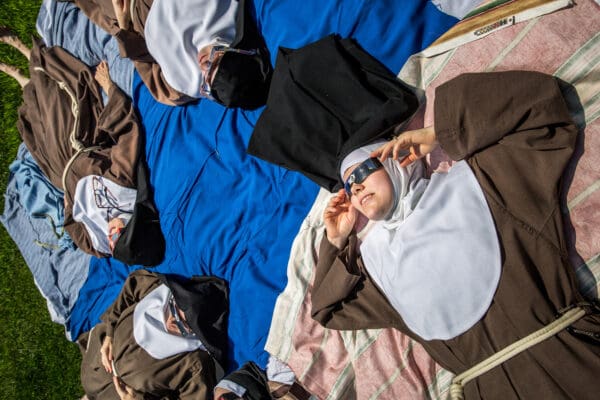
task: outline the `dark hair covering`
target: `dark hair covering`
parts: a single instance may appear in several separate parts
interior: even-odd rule
[[[228,343],[227,328],[229,309],[229,294],[226,282],[220,278],[209,276],[195,276],[190,279],[173,275],[161,275],[161,279],[170,289],[177,305],[185,314],[187,323],[206,348],[210,354],[216,361],[217,381],[221,378],[227,366]]]
[[[246,391],[242,398],[245,400],[269,400],[272,398],[270,394],[266,373],[253,362],[248,362],[239,369],[224,377],[225,379],[235,383],[245,388]]]
[[[246,4],[245,0],[239,0],[239,10],[236,16],[236,36],[231,46],[233,48],[247,50],[255,50],[256,54],[250,55],[233,52],[227,52],[223,55],[211,86],[211,94],[216,101],[228,107],[239,107],[247,109],[255,109],[265,104],[267,97],[273,69],[270,62],[270,56],[264,40],[260,34]]]
[[[141,145],[140,157],[137,164],[137,173],[136,180],[137,190],[135,203],[132,215],[123,232],[116,242],[113,252],[112,257],[126,264],[131,265],[155,266],[162,262],[165,252],[165,240],[160,225],[158,212],[154,204],[152,190],[150,186],[143,146]]]
[[[248,146],[248,153],[280,166],[300,172],[331,192],[343,187],[339,174],[340,164],[344,157],[355,149],[392,135],[394,127],[409,120],[415,113],[419,105],[417,97],[409,87],[352,39],[343,39],[336,35],[331,35],[298,49],[279,48],[266,108],[258,119]]]

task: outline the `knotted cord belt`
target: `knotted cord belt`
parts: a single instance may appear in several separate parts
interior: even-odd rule
[[[450,389],[451,400],[464,400],[463,388],[465,384],[531,347],[555,335],[562,330],[566,328],[588,313],[581,306],[575,306],[564,313],[560,317],[544,327],[513,343],[467,370],[453,378]]]
[[[74,123],[71,131],[69,135],[69,139],[71,143],[71,147],[75,150],[75,154],[69,159],[64,168],[61,181],[62,181],[62,188],[65,193],[66,191],[66,176],[72,165],[79,155],[101,149],[101,146],[93,146],[87,147],[76,138],[79,121],[79,109],[76,97],[71,91],[65,82],[57,80],[53,77],[44,69],[40,67],[35,67],[34,70],[42,72],[57,83],[58,87],[67,93],[71,101],[71,112],[74,118]]]

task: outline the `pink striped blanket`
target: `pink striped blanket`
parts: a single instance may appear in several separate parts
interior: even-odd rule
[[[577,97],[583,108],[583,112],[573,111],[574,120],[582,127],[581,149],[567,176],[570,181],[565,212],[570,214],[571,257],[581,284],[581,292],[597,297],[600,273],[600,132],[600,7],[594,0],[579,0],[568,8],[553,12],[548,3],[562,3],[536,0],[522,0],[507,3],[503,7],[514,7],[511,11],[497,14],[490,20],[489,13],[463,20],[444,37],[423,52],[412,56],[398,75],[401,79],[419,89],[426,100],[416,125],[430,125],[433,120],[431,110],[435,87],[464,72],[495,71],[521,69],[550,73],[573,85],[576,92],[566,94],[568,102],[575,105]],[[392,329],[351,331],[325,330],[310,318],[310,287],[320,241],[323,233],[322,211],[330,194],[322,191],[303,224],[294,244],[288,268],[288,285],[278,299],[266,348],[271,353],[289,364],[305,387],[320,399],[446,399],[452,375],[437,365],[416,342]],[[444,158],[442,153],[430,159],[434,167]],[[477,29],[481,38],[475,38]]]

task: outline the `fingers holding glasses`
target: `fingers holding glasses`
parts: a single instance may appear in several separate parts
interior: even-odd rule
[[[352,205],[343,188],[330,199],[323,215],[328,241],[340,250],[343,247],[356,222],[357,212],[355,208]]]
[[[432,152],[438,145],[435,131],[433,125],[425,128],[403,132],[393,138],[371,153],[371,157],[378,157],[382,162],[389,157],[395,160],[399,160],[400,165],[404,167]]]

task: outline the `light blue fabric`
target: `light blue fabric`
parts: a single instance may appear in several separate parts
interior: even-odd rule
[[[58,2],[54,0],[44,0],[38,15],[36,26],[38,32],[48,47],[53,46],[60,46],[89,66],[94,67],[103,60],[107,60],[111,78],[127,95],[131,96],[132,90],[132,79],[134,68],[132,60],[120,58],[119,48],[116,39],[94,24],[73,4],[69,2]]]
[[[72,240],[66,231],[63,230],[64,220],[64,206],[63,193],[50,182],[43,173],[24,144],[22,142],[19,147],[16,160],[10,165],[9,169],[14,178],[16,189],[20,195],[20,202],[23,206],[25,210],[31,217],[44,220],[57,238],[59,247],[74,249],[75,247]]]
[[[0,216],[0,220],[19,249],[34,278],[35,283],[46,301],[52,320],[67,326],[66,335],[71,340],[75,340],[77,336],[73,336],[68,328],[72,309],[78,298],[80,289],[86,280],[91,257],[79,250],[61,248],[55,234],[46,221],[30,217],[20,201],[24,199],[23,195],[27,196],[26,189],[20,191],[17,187],[17,177],[11,173],[5,197],[4,213]]]
[[[229,345],[230,371],[251,360],[264,369],[269,356],[264,350],[275,300],[287,283],[286,270],[292,242],[317,195],[317,186],[299,173],[288,171],[245,154],[254,125],[263,110],[247,111],[225,108],[211,101],[200,100],[182,107],[172,107],[156,102],[136,73],[133,96],[146,134],[146,153],[154,195],[167,245],[165,261],[153,271],[189,276],[196,274],[215,275],[228,280],[230,287]],[[457,21],[439,11],[431,2],[423,0],[337,1],[309,0],[256,0],[253,4],[259,24],[274,61],[278,46],[301,47],[332,33],[354,38],[366,49],[396,73],[410,55],[422,49]],[[124,265],[111,259],[92,259],[90,277],[82,289],[70,322],[72,331],[84,332],[97,323],[102,312],[113,302],[129,272],[137,268]]]

